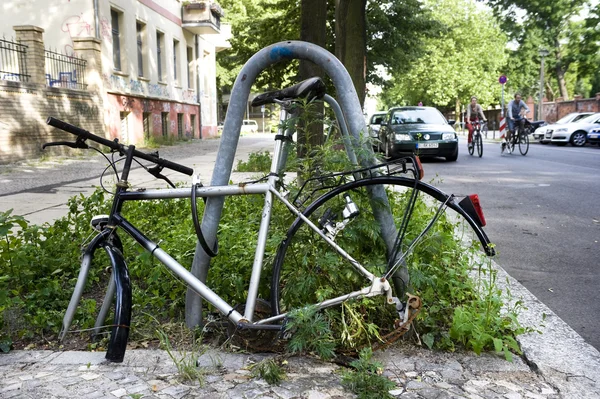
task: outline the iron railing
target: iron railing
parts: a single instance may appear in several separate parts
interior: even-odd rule
[[[0,40],[0,80],[7,80],[23,82],[27,82],[30,76],[27,72],[26,57],[27,46],[22,44],[7,40],[4,38]]]
[[[46,81],[48,86],[84,90],[86,89],[85,78],[86,60],[62,54],[45,49],[45,65]]]

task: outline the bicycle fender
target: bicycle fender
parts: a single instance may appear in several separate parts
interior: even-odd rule
[[[106,252],[113,268],[113,273],[116,289],[115,316],[107,352],[105,357],[108,361],[119,363],[123,361],[126,349],[130,327],[132,303],[132,291],[129,273],[124,257],[120,249],[114,244],[104,241],[101,245]]]

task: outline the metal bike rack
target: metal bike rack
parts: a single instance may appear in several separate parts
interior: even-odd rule
[[[330,52],[314,44],[300,41],[287,41],[277,43],[262,49],[248,60],[237,77],[233,87],[212,177],[211,185],[226,185],[229,181],[240,134],[241,126],[251,89],[259,73],[275,63],[297,59],[308,60],[322,67],[332,81],[336,89],[342,112],[349,131],[350,146],[347,151],[360,148],[360,133],[366,134],[367,128],[358,97],[351,79],[343,64]],[[209,246],[214,246],[217,231],[224,203],[224,197],[208,198],[203,217],[201,227]],[[186,298],[186,322],[189,327],[202,325],[202,298],[188,287]],[[207,280],[210,258],[197,243],[191,273],[203,282]],[[387,213],[377,217],[389,249],[393,246],[396,228]],[[375,164],[375,158],[371,148],[367,151],[351,151],[358,156],[356,160],[360,166],[367,167]],[[374,199],[388,202],[382,187],[374,193]],[[340,125],[344,124],[344,120],[340,120]]]

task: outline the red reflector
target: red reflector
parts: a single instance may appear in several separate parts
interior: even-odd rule
[[[414,156],[415,162],[415,166],[418,172],[418,179],[421,180],[424,176],[424,170],[420,160],[419,156]]]
[[[475,211],[480,219],[481,223],[481,227],[486,225],[486,223],[482,208],[477,194],[472,194],[468,196],[471,200],[473,204]]]

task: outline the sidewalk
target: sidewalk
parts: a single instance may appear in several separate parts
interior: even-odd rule
[[[123,364],[105,363],[103,352],[15,351],[0,355],[0,398],[297,398],[348,398],[354,396],[341,385],[341,367],[306,357],[291,357],[285,367],[287,379],[278,386],[271,386],[263,380],[251,377],[247,366],[270,355],[263,354],[229,353],[215,348],[199,357],[205,374],[205,384],[178,381],[178,369],[165,352],[157,350],[127,350]],[[401,344],[375,354],[376,359],[384,364],[384,374],[398,385],[390,392],[394,397],[412,398],[600,398],[600,354],[520,284],[495,265],[499,272],[497,282],[509,285],[512,296],[523,301],[527,309],[520,316],[521,324],[539,329],[543,334],[533,333],[518,337],[525,356],[508,363],[504,358],[489,354],[478,356],[471,353],[440,353]],[[80,192],[92,192],[105,163],[94,157],[79,161],[70,161],[63,164],[21,165],[0,168],[0,211],[14,208],[14,212],[35,223],[49,222],[65,214],[67,198]],[[206,140],[160,150],[162,157],[193,167],[196,173],[200,173],[205,184],[209,185],[219,140]],[[265,135],[263,140],[252,140],[256,137],[241,137],[235,160],[246,159],[249,153],[273,148],[273,135]],[[149,188],[153,177],[138,168],[131,175],[131,181]],[[164,170],[169,178],[189,182],[188,177]],[[70,183],[64,185],[57,176]]]

